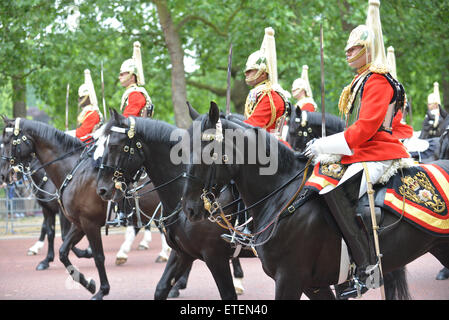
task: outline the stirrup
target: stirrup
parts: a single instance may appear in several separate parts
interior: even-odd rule
[[[109,226],[119,227],[122,226],[127,226],[127,219],[126,215],[122,212],[118,212],[116,218],[113,220],[106,223]]]
[[[221,237],[223,240],[229,243],[234,247],[235,247],[240,244],[241,245],[242,245],[244,249],[251,249],[248,247],[251,247],[252,240],[250,239],[237,234],[229,235],[231,234],[222,234]]]

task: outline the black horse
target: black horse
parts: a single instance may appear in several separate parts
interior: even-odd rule
[[[56,189],[53,183],[47,177],[44,170],[37,170],[42,166],[37,159],[33,159],[27,171],[34,172],[25,179],[27,185],[31,185],[32,190],[37,202],[42,209],[44,219],[41,228],[39,242],[29,249],[28,255],[33,255],[38,252],[31,249],[44,242],[46,235],[48,244],[47,253],[46,257],[38,263],[36,270],[46,270],[54,260],[55,221],[58,214],[61,230],[61,237],[63,240],[70,228],[70,223],[65,216],[61,213],[59,204],[56,199]],[[0,182],[11,183],[16,179],[18,180],[23,179],[22,171],[19,171],[14,174],[9,168],[10,164],[5,157],[2,157],[0,167]],[[72,250],[78,258],[92,258],[92,253],[90,248],[83,250],[73,247]],[[3,154],[3,149],[1,153]]]
[[[286,140],[294,150],[300,152],[304,151],[306,144],[314,138],[320,138],[322,135],[322,113],[318,112],[301,111],[299,108],[295,108],[290,117],[288,131]],[[341,118],[331,114],[327,113],[325,115],[325,120],[326,134],[329,135],[343,131],[345,128],[345,123]]]
[[[208,142],[195,140],[192,134],[190,143],[202,146],[190,156],[216,154],[211,165],[200,161],[189,165],[187,173],[191,178],[187,181],[183,195],[183,209],[191,220],[201,220],[210,214],[205,208],[208,201],[213,201],[215,191],[233,179],[246,206],[252,209],[248,211],[253,218],[254,226],[253,232],[255,245],[265,272],[276,281],[275,299],[299,299],[305,288],[328,286],[337,282],[340,267],[341,235],[332,219],[325,201],[315,194],[308,197],[306,193],[301,192],[298,201],[303,201],[302,205],[289,210],[291,205],[299,191],[307,160],[299,156],[263,129],[253,128],[248,131],[235,123],[222,119],[217,131],[217,123],[220,118],[218,107],[212,102],[209,114],[200,117],[201,137],[208,137]],[[383,255],[382,262],[384,272],[388,273],[404,266],[427,252],[431,253],[445,266],[449,266],[449,239],[434,236],[420,230],[408,223],[396,223],[394,228],[384,229],[380,234],[380,248]],[[397,216],[383,209],[384,218],[381,227],[389,226],[398,221]],[[232,140],[245,141],[244,149],[237,149],[232,141],[227,141],[227,135],[221,135],[229,129],[232,134]],[[229,158],[231,152],[242,155],[243,163],[233,163],[223,161]],[[449,173],[449,161],[439,161],[439,166]],[[255,157],[248,152],[256,146],[261,158]],[[278,163],[276,174],[267,174]],[[268,162],[263,159],[262,155],[271,155]],[[214,218],[221,210],[211,210]]]

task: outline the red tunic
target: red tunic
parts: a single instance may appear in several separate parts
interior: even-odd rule
[[[91,135],[95,126],[100,122],[100,118],[97,112],[95,111],[88,111],[85,116],[84,119],[81,124],[76,130],[76,137],[77,137],[82,141],[86,141]]]
[[[349,147],[354,153],[352,156],[342,156],[341,162],[345,164],[366,161],[379,161],[406,158],[410,157],[404,145],[395,137],[391,134],[385,131],[378,131],[382,124],[385,118],[389,103],[393,96],[393,89],[386,78],[379,74],[373,73],[365,84],[362,98],[359,116],[356,122],[347,128],[344,133],[345,138]]]
[[[272,115],[270,101],[268,94],[262,97],[258,102],[258,103],[250,117],[243,122],[252,125],[256,127],[265,128],[270,122]],[[276,124],[276,120],[283,115],[285,108],[285,102],[277,92],[271,89],[271,94],[276,110],[276,117],[274,121],[270,126],[265,129],[269,132],[274,131]]]
[[[393,136],[398,139],[404,139],[411,138],[413,135],[413,128],[409,125],[401,122],[402,120],[403,114],[401,110],[399,110],[393,120],[392,127],[393,131],[392,132]]]
[[[128,103],[126,107],[124,108],[123,112],[123,116],[127,117],[130,116],[134,116],[139,117],[141,113],[142,107],[143,109],[146,104],[146,100],[144,94],[138,91],[134,91],[129,94],[128,99]]]

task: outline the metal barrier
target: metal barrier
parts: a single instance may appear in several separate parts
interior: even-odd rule
[[[13,234],[27,234],[39,232],[43,221],[42,214],[42,210],[31,191],[20,182],[16,182],[7,186],[3,185],[3,191],[0,200],[0,235]]]

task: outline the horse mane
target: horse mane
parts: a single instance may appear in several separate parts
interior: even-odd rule
[[[135,117],[136,123],[136,131],[144,140],[151,141],[161,142],[165,144],[172,145],[176,144],[177,140],[175,141],[171,140],[171,134],[177,127],[161,120],[157,120],[148,118]],[[110,133],[112,126],[129,126],[128,118],[125,118],[117,122],[118,121],[109,121],[106,125],[104,130],[104,134],[107,135]]]
[[[223,124],[227,123],[226,124],[226,128],[238,129],[245,130],[253,130],[259,135],[264,135],[267,141],[266,145],[269,146],[271,142],[277,143],[278,147],[278,152],[279,158],[277,163],[282,164],[292,163],[299,160],[303,160],[296,152],[288,147],[281,141],[277,139],[274,135],[269,133],[264,129],[246,124],[247,123],[240,124],[238,120],[237,121],[231,120],[226,120],[222,119]],[[283,168],[280,165],[279,168]]]
[[[73,137],[45,123],[39,121],[23,119],[22,122],[22,128],[40,137],[45,140],[52,142],[57,142],[58,146],[64,151],[71,151],[76,148],[82,146],[84,143],[76,137]]]
[[[331,130],[331,132],[336,133],[343,131],[344,131],[345,127],[345,122],[339,117],[332,114],[326,113],[325,114],[326,129]],[[308,112],[307,116],[307,120],[310,125],[313,126],[320,126],[321,128],[322,122],[322,113],[320,112]]]

